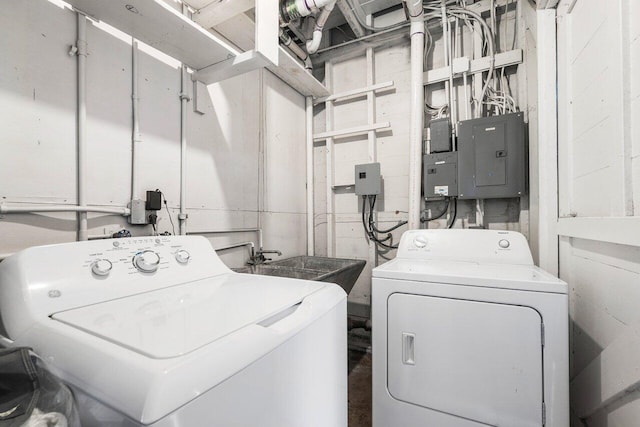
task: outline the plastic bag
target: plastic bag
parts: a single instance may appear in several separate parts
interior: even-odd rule
[[[42,360],[28,348],[20,347],[9,349],[0,349],[0,427],[80,427],[79,420],[71,391],[55,376],[49,371]]]

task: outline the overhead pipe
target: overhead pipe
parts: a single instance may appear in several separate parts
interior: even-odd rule
[[[86,206],[58,205],[53,205],[45,206],[41,205],[35,206],[26,205],[22,206],[7,206],[3,204],[0,204],[0,214],[40,213],[70,212],[85,213],[85,217],[87,212],[98,213],[105,213],[126,216],[130,216],[130,209],[123,207],[92,207]]]
[[[307,41],[306,46],[308,54],[313,54],[317,52],[320,46],[321,41],[324,27],[331,13],[335,6],[336,0],[334,0],[325,6],[317,20],[314,28],[313,35],[311,40]]]
[[[334,4],[336,0],[286,0],[281,3],[281,9],[280,14],[284,22],[290,22],[302,17],[308,16],[318,11],[329,4]]]
[[[88,240],[88,222],[86,206],[86,162],[87,158],[86,149],[86,90],[87,86],[86,77],[87,44],[86,37],[86,18],[84,14],[77,12],[77,40],[76,42],[77,70],[77,166],[78,170],[77,175],[77,187],[78,223],[78,229],[77,240],[82,241]]]
[[[187,104],[190,99],[188,96],[187,82],[188,80],[187,69],[185,65],[182,65],[181,72],[181,91],[180,95],[181,105],[181,135],[180,158],[181,162],[180,167],[181,176],[180,177],[180,211],[178,216],[179,222],[179,235],[186,235],[186,221],[188,217],[186,210],[186,161],[187,139],[187,130],[186,126],[187,116]]]
[[[314,68],[313,67],[309,54],[302,49],[298,44],[294,42],[288,34],[280,27],[279,37],[284,46],[291,50],[295,55],[303,61],[305,68],[310,71]]]
[[[411,100],[410,143],[409,196],[409,208],[408,223],[409,229],[420,229],[421,187],[421,170],[423,135],[424,117],[424,94],[423,79],[424,67],[423,63],[424,43],[424,13],[422,0],[404,0],[410,16],[411,24]]]
[[[336,0],[285,0],[281,5],[280,18],[283,23],[288,23],[297,19],[308,16],[322,9],[314,28],[312,39],[306,42],[307,53],[312,54],[318,51],[321,42],[323,30],[328,18],[335,6]]]

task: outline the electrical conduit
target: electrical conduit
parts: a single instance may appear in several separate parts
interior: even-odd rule
[[[311,60],[309,56],[301,47],[297,45],[285,31],[281,27],[280,30],[279,37],[284,46],[288,48],[299,58],[304,62],[305,69],[312,70],[313,68]]]
[[[319,48],[322,38],[323,29],[327,21],[329,16],[334,8],[336,0],[334,0],[325,6],[317,20],[314,30],[312,40],[307,41],[306,46],[308,54],[314,54]]]
[[[132,119],[133,123],[132,136],[132,169],[131,192],[131,199],[132,201],[138,198],[138,171],[139,143],[141,142],[139,126],[139,104],[138,81],[138,43],[135,39],[132,43]]]
[[[78,169],[77,176],[77,187],[78,197],[77,201],[78,209],[78,233],[77,238],[80,242],[88,240],[88,223],[86,205],[86,146],[86,68],[87,51],[86,30],[86,18],[82,13],[77,13],[77,40],[76,44],[77,52],[77,102],[78,106],[77,117],[77,165]]]
[[[180,154],[181,164],[180,169],[181,173],[180,180],[180,212],[178,217],[179,221],[179,235],[186,235],[186,221],[188,216],[186,212],[186,164],[187,134],[186,124],[187,116],[187,103],[189,99],[187,91],[187,82],[188,78],[186,66],[182,65],[181,74],[181,91],[180,95],[181,105],[181,141]]]
[[[421,185],[421,171],[424,116],[424,99],[423,78],[424,68],[423,63],[424,41],[424,14],[422,0],[405,0],[411,19],[411,110],[410,135],[409,203],[409,212],[408,221],[409,229],[420,229]]]

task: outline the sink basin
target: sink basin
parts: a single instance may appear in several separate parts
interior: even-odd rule
[[[366,263],[362,260],[335,258],[308,256],[298,256],[275,261],[267,264],[263,264],[235,269],[235,272],[295,278],[335,283],[341,286],[347,294],[350,292],[363,269]]]
[[[316,278],[326,273],[325,272],[316,270],[304,269],[299,269],[287,267],[272,266],[268,264],[262,264],[258,265],[255,265],[238,268],[234,268],[233,270],[239,273],[253,274],[257,274],[271,276],[275,276],[292,278],[310,280],[317,280]]]

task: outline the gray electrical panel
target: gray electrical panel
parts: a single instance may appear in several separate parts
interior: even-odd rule
[[[377,195],[381,194],[381,184],[380,163],[371,163],[367,164],[355,165],[355,194],[359,196],[364,195]]]
[[[458,181],[459,199],[478,199],[518,197],[527,193],[527,150],[525,126],[523,112],[482,118],[458,122]]]
[[[458,195],[457,168],[458,156],[458,152],[449,152],[447,153],[437,153],[424,155],[423,160],[423,188],[425,198],[431,198],[447,196],[454,197]]]
[[[430,129],[430,152],[433,153],[448,152],[452,151],[452,138],[451,140],[452,130],[449,118],[439,119],[431,120],[429,127]]]

